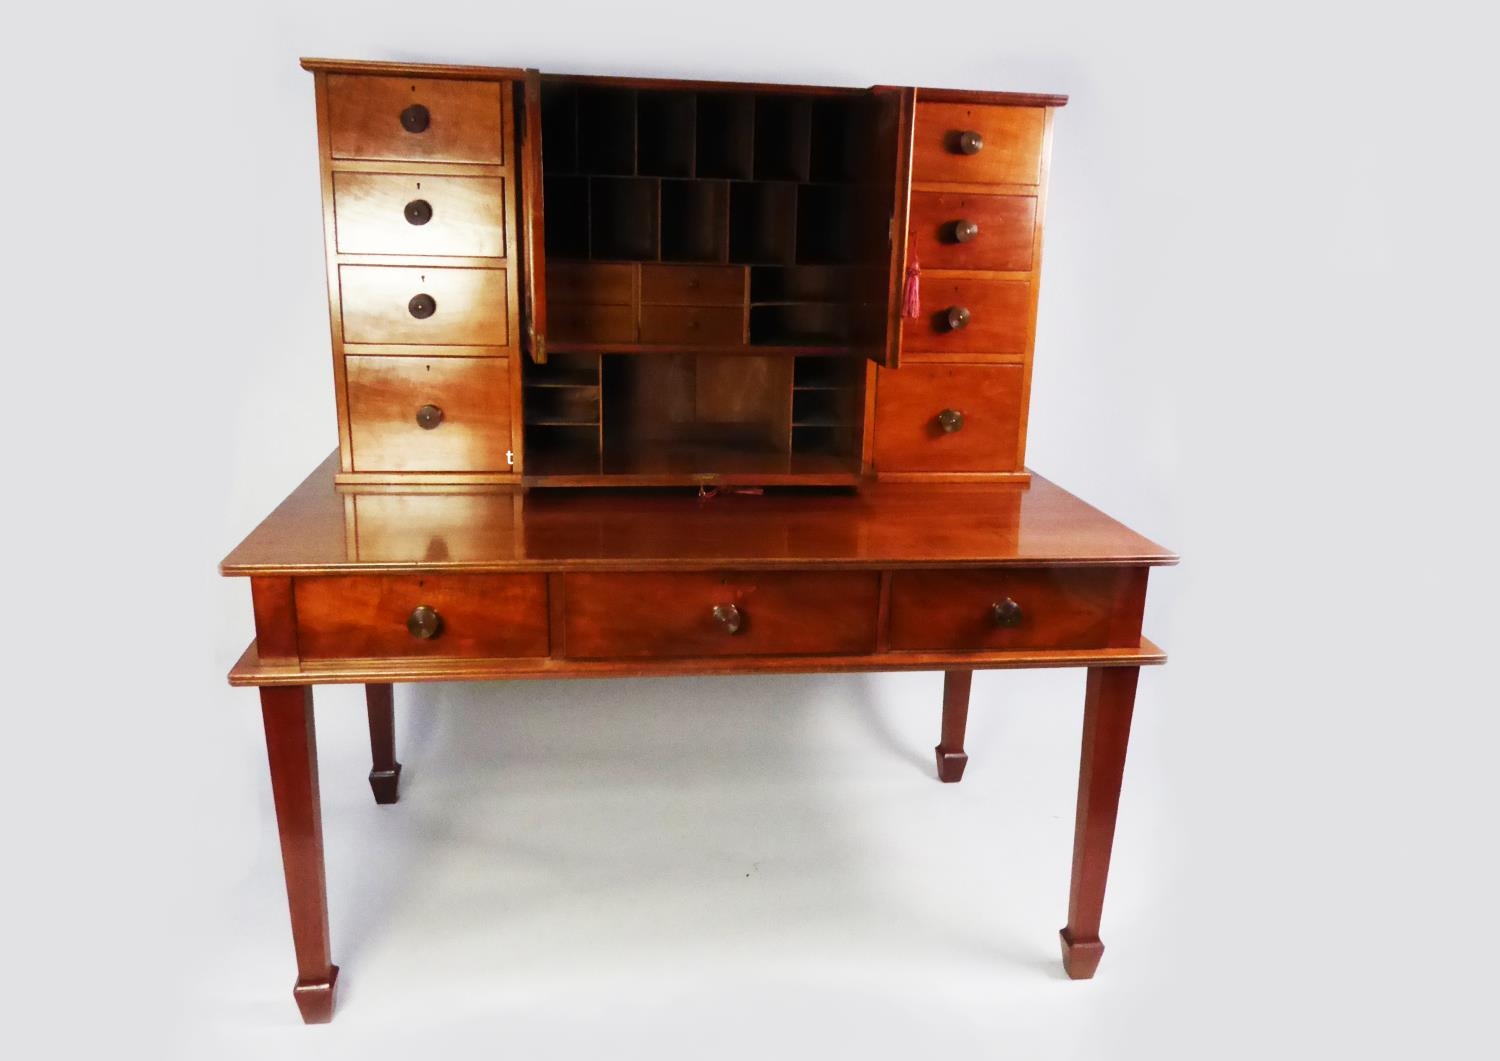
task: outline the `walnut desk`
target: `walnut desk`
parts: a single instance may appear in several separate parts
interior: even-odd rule
[[[1166,659],[1140,632],[1149,570],[1177,558],[1039,476],[1015,484],[872,483],[857,492],[695,496],[690,493],[526,492],[506,487],[339,488],[334,453],[222,562],[222,573],[250,578],[257,638],[230,673],[231,685],[259,687],[298,969],[294,995],[306,1022],[331,1020],[338,971],[330,947],[311,687],[329,683],[365,684],[373,759],[370,781],[377,803],[395,803],[401,768],[394,755],[392,682],[918,670],[946,672],[937,772],[945,783],[960,780],[967,760],[963,747],[972,671],[991,668],[1088,667],[1072,883],[1061,953],[1070,977],[1092,977],[1103,951],[1098,930],[1139,667]]]

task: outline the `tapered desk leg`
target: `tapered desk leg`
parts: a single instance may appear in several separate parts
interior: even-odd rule
[[[369,781],[377,804],[393,804],[397,802],[401,765],[395,758],[393,688],[391,683],[365,685],[372,757],[372,769],[369,775]]]
[[[962,777],[968,758],[963,749],[973,672],[968,670],[951,670],[945,672],[942,721],[940,743],[935,749],[938,776],[941,782],[956,783]]]
[[[1092,668],[1088,671],[1068,923],[1060,932],[1065,971],[1073,980],[1093,977],[1104,950],[1099,931],[1139,670],[1135,667]]]
[[[293,996],[306,1023],[327,1023],[332,1017],[338,969],[331,961],[315,733],[311,686],[261,687],[260,695],[298,971]]]

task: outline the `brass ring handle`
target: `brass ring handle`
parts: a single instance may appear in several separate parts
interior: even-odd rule
[[[950,331],[960,330],[969,324],[971,317],[971,312],[967,307],[954,305],[948,308],[945,319],[947,326]]]
[[[1007,597],[1002,600],[993,604],[991,608],[991,618],[994,625],[1000,628],[1014,628],[1019,626],[1022,620],[1022,608],[1014,599]]]
[[[424,225],[430,221],[433,215],[432,205],[424,199],[416,199],[407,203],[403,210],[405,218],[409,224],[416,226]]]
[[[958,133],[957,144],[959,153],[969,156],[976,154],[984,148],[983,136],[977,131],[967,130]]]
[[[953,409],[944,409],[937,415],[937,422],[944,433],[953,433],[963,429],[965,417],[962,411]]]
[[[977,223],[966,219],[961,219],[953,222],[953,239],[959,243],[965,243],[974,239],[979,233],[979,227]]]
[[[444,627],[443,621],[436,609],[428,605],[418,605],[409,616],[406,624],[409,634],[419,640],[434,640],[442,634]]]
[[[429,318],[435,313],[437,306],[434,298],[427,293],[419,293],[409,300],[408,309],[411,316],[419,320]]]
[[[712,610],[713,619],[719,624],[724,631],[732,635],[739,633],[742,628],[744,617],[740,609],[735,604],[720,604],[714,606]]]
[[[416,412],[416,423],[425,430],[431,430],[437,428],[442,422],[444,418],[443,409],[433,404],[425,404]]]
[[[412,104],[401,111],[399,118],[402,126],[407,132],[417,134],[426,131],[430,124],[430,112],[426,107],[420,104]]]

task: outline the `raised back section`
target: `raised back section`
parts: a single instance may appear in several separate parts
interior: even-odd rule
[[[303,60],[316,79],[342,484],[857,486],[863,478],[1021,478],[1051,110],[1062,98],[541,76],[519,70]]]

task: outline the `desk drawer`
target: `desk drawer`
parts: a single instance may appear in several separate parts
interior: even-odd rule
[[[1022,569],[907,571],[893,573],[889,601],[889,645],[894,650],[1085,649],[1134,646],[1139,643],[1146,582],[1145,568],[1034,568]]]
[[[349,356],[345,359],[350,437],[354,472],[511,472],[505,455],[512,448],[508,358],[430,358]]]
[[[1032,286],[1028,280],[1004,281],[923,277],[921,284],[921,317],[903,322],[902,353],[941,353],[1022,356],[1028,345]]]
[[[620,264],[590,264],[566,262],[550,263],[546,265],[545,280],[549,303],[630,306],[634,303],[634,278],[635,266]]]
[[[504,125],[500,83],[489,82],[331,74],[327,78],[327,112],[330,147],[333,158],[504,164]]]
[[[459,658],[542,657],[549,651],[545,575],[473,575],[435,574],[418,576],[323,576],[296,578],[294,590],[299,652],[303,660],[358,658],[444,657]]]
[[[912,180],[937,182],[1039,184],[1046,111],[1038,107],[1015,107],[959,103],[919,103],[916,108],[913,148]],[[978,147],[973,140],[963,141],[964,133],[978,134]]]
[[[509,342],[505,269],[477,269],[344,265],[339,268],[344,343],[356,344],[508,346]]]
[[[548,328],[551,340],[555,342],[600,343],[633,343],[636,338],[635,309],[630,305],[598,305],[551,303],[548,307]]]
[[[913,192],[910,199],[908,260],[918,260],[923,270],[960,270],[1031,271],[1037,199],[1028,195],[993,195],[954,193]],[[978,227],[972,236],[960,242],[958,226],[965,221]]]
[[[456,177],[336,172],[332,177],[337,247],[344,254],[400,254],[448,256],[505,257],[504,181],[500,178]]]
[[[637,574],[571,574],[565,577],[565,651],[569,658],[656,658],[869,653],[874,650],[879,598],[879,575],[865,572],[747,572],[741,573]]]
[[[881,369],[877,383],[874,461],[876,472],[1003,472],[1020,470],[1020,425],[1023,373],[1021,365],[928,364],[908,364],[896,370]]]

